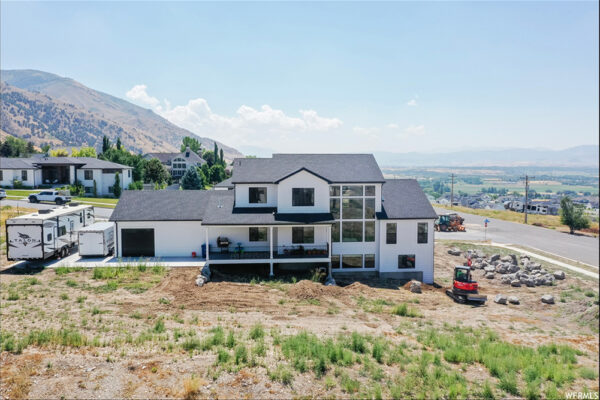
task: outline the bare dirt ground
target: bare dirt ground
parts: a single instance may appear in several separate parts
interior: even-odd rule
[[[568,275],[554,286],[514,288],[483,277],[481,271],[474,272],[489,300],[484,308],[457,304],[444,294],[450,283],[454,264],[462,264],[465,258],[448,255],[446,243],[436,247],[436,286],[423,285],[422,294],[411,293],[404,282],[372,279],[359,282],[338,280],[339,286],[330,288],[309,280],[254,280],[246,283],[226,281],[222,274],[199,289],[194,284],[197,268],[143,269],[110,275],[86,271],[45,270],[22,274],[6,269],[0,275],[1,288],[0,397],[5,398],[146,398],[197,397],[244,398],[338,397],[342,398],[473,397],[535,397],[560,397],[571,391],[598,392],[598,290],[594,282]],[[493,356],[513,366],[498,374],[489,359],[456,359],[451,350],[480,349],[489,331],[498,336],[490,342],[510,348],[508,352],[523,353],[522,365],[504,353]],[[520,305],[499,305],[492,301],[496,293],[519,296]],[[540,297],[552,293],[557,301],[554,305],[541,304]],[[527,364],[538,365],[541,373],[536,375]],[[436,334],[458,341],[445,344]],[[573,351],[573,361],[565,361]]]

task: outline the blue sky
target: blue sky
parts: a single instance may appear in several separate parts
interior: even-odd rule
[[[86,85],[152,109],[177,124],[203,136],[213,137],[247,151],[267,149],[278,151],[434,151],[465,148],[524,147],[564,148],[584,144],[598,144],[598,44],[598,2],[590,2],[372,3],[193,3],[189,2],[73,3],[1,2],[1,64],[4,69],[33,68],[70,77]]]

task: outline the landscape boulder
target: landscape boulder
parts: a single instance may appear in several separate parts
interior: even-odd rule
[[[552,295],[548,294],[542,296],[541,301],[546,304],[554,304],[555,302],[554,298]]]
[[[534,280],[530,278],[521,281],[521,282],[528,287],[534,287],[536,286]]]
[[[203,286],[206,281],[204,276],[202,275],[198,275],[195,282],[198,287],[199,285],[199,287]]]
[[[494,302],[500,304],[507,304],[507,296],[506,296],[502,294],[499,294],[495,296]]]
[[[507,285],[512,283],[512,281],[511,276],[507,275],[503,275],[501,278],[501,283],[503,284],[507,284]]]
[[[494,279],[495,276],[493,272],[487,272],[485,276],[486,279]]]
[[[510,282],[510,283],[512,287],[520,287],[521,285],[521,281],[517,279],[515,279]]]
[[[420,281],[416,281],[414,280],[410,282],[410,284],[409,288],[412,293],[422,293],[422,284]]]
[[[566,276],[565,275],[564,271],[558,270],[556,271],[554,271],[553,275],[555,279],[560,280],[564,280]]]
[[[507,269],[508,269],[508,273],[515,273],[519,271],[520,271],[520,267],[516,264],[513,264],[509,265]]]
[[[495,272],[496,268],[497,267],[492,266],[488,266],[483,268],[486,273]]]
[[[460,256],[462,254],[461,250],[455,247],[448,250],[448,254],[456,256]]]
[[[508,255],[501,257],[500,260],[501,262],[506,263],[512,263],[513,261],[512,257]]]
[[[508,302],[512,304],[516,304],[516,305],[520,304],[520,301],[518,297],[514,296],[509,296],[508,298]]]
[[[500,274],[507,274],[508,272],[508,267],[506,263],[501,263],[496,266],[495,271],[496,272]]]
[[[491,261],[489,262],[493,262],[499,260],[501,256],[499,255],[501,254],[495,254],[491,256],[489,260]]]
[[[516,254],[512,254],[508,255],[510,256],[512,260],[511,263],[514,265],[518,265],[518,259]]]

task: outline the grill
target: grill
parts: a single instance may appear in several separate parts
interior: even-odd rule
[[[226,248],[230,246],[230,242],[228,238],[219,236],[217,239],[217,246],[220,248]]]

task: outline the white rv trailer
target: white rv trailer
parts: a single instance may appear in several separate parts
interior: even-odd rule
[[[78,248],[80,256],[106,256],[114,251],[114,222],[98,222],[88,226],[84,227],[78,231]]]
[[[12,218],[6,221],[7,255],[8,260],[42,260],[57,255],[63,257],[67,255],[77,241],[77,231],[83,227],[93,224],[95,221],[93,205],[79,205],[73,203],[67,206],[58,207]]]

